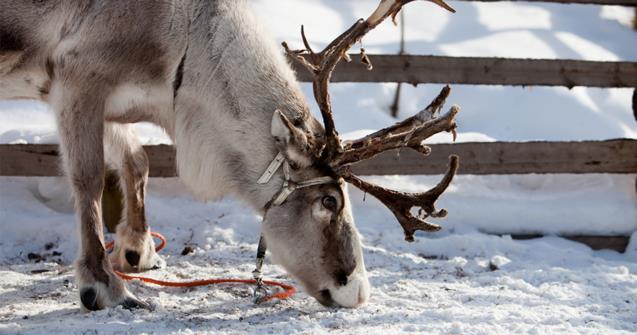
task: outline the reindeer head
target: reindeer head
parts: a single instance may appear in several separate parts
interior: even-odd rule
[[[286,179],[281,190],[266,207],[263,230],[274,260],[299,280],[308,292],[323,304],[355,307],[365,302],[369,295],[369,286],[357,230],[352,216],[346,183],[350,183],[380,200],[393,212],[404,231],[406,241],[413,241],[414,231],[437,231],[441,227],[424,221],[428,217],[445,217],[446,210],[435,211],[435,202],[450,184],[458,167],[458,157],[450,157],[449,168],[438,185],[425,193],[405,193],[387,189],[367,182],[354,175],[349,168],[352,164],[372,157],[384,151],[405,148],[410,148],[427,156],[431,149],[422,143],[427,138],[441,131],[455,132],[455,117],[460,108],[454,106],[444,115],[438,115],[451,90],[446,86],[428,107],[411,117],[394,125],[353,141],[341,141],[334,124],[328,86],[333,71],[341,59],[349,60],[346,52],[367,33],[388,17],[394,17],[409,0],[381,0],[379,6],[366,20],[361,19],[333,41],[321,52],[315,53],[310,47],[302,27],[301,32],[305,50],[292,50],[283,42],[288,56],[304,65],[313,75],[313,91],[323,119],[324,129],[306,120],[292,120],[282,111],[274,111],[271,128],[279,154],[259,181],[265,184],[281,165]],[[371,63],[362,48],[362,62],[371,70]],[[441,0],[429,0],[449,10],[454,11]]]

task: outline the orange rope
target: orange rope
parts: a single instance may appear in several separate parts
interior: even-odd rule
[[[144,282],[167,287],[188,287],[205,286],[214,284],[229,283],[235,283],[256,284],[256,280],[252,279],[208,279],[183,282],[164,281],[146,277],[129,275],[118,271],[114,272],[124,280],[132,280],[136,279]],[[282,300],[290,297],[296,293],[296,290],[293,286],[273,281],[262,280],[264,285],[280,287],[285,291],[283,291],[268,295],[262,298],[259,302],[266,302],[274,299],[278,299]],[[163,249],[167,243],[166,238],[162,235],[155,232],[151,232],[152,236],[160,240],[160,244],[155,249],[157,252]],[[106,242],[106,249],[111,250],[114,245],[114,241]]]

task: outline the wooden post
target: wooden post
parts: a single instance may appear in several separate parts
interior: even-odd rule
[[[390,108],[390,113],[392,117],[397,118],[399,112],[400,102],[401,88],[402,84],[400,81],[397,85],[394,100]],[[400,30],[401,34],[400,43],[399,55],[405,55],[405,22],[404,11],[400,11]]]
[[[635,88],[633,92],[632,101],[632,105],[633,113],[636,123],[637,121],[637,88]],[[637,30],[637,6],[635,10],[636,11],[636,15],[634,23],[635,23],[635,27]],[[635,190],[637,193],[637,177],[635,180]]]
[[[118,225],[122,217],[123,209],[123,196],[119,184],[119,177],[115,171],[107,171],[105,179],[105,185],[102,200],[102,216],[104,224],[109,232],[114,233],[117,225]]]

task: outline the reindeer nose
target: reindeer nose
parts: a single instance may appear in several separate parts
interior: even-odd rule
[[[344,272],[340,272],[337,276],[336,281],[338,285],[343,286],[347,285],[348,281],[348,276]]]

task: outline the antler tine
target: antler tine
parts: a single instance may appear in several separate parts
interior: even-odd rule
[[[297,51],[289,49],[285,41],[283,45],[287,54],[301,63],[314,75],[313,86],[314,95],[322,115],[326,135],[325,148],[322,152],[321,159],[327,163],[342,152],[341,142],[337,131],[335,127],[328,88],[329,82],[336,66],[346,55],[351,46],[358,41],[388,17],[396,15],[404,5],[415,0],[381,0],[377,8],[366,20],[360,19],[347,30],[336,38],[317,55],[310,47],[302,27],[302,38],[306,49]],[[429,0],[449,10],[454,11],[442,0]],[[371,69],[370,63],[366,65]]]
[[[305,50],[311,54],[315,54],[308,41],[305,34],[304,25],[301,25],[301,35]]]
[[[392,20],[395,24],[395,18],[402,8],[402,7],[408,3],[415,1],[416,0],[381,0],[381,2],[375,11],[367,20],[371,22],[381,22],[385,19],[390,16],[392,17]],[[456,11],[442,0],[426,0],[434,3],[439,6],[453,13]]]
[[[371,194],[391,210],[401,225],[404,231],[406,241],[414,242],[414,233],[419,230],[424,231],[438,231],[442,227],[425,221],[424,218],[430,217],[445,217],[447,212],[444,208],[436,212],[435,203],[441,194],[447,189],[456,173],[459,166],[459,158],[455,155],[451,155],[449,161],[449,166],[442,180],[434,187],[428,191],[423,193],[413,193],[401,192],[388,189],[367,182],[348,172],[342,175],[344,179],[363,191]],[[419,217],[414,217],[410,211],[414,207],[419,209]]]
[[[429,105],[429,106],[413,116],[393,125],[356,140],[346,142],[343,151],[332,160],[331,165],[334,168],[341,168],[353,163],[370,158],[384,151],[406,147],[411,148],[425,154],[429,152],[429,148],[421,144],[425,139],[433,135],[442,131],[449,131],[454,132],[454,141],[456,128],[455,117],[459,111],[459,107],[454,105],[449,111],[440,117],[436,117],[436,115],[443,105],[451,90],[449,86],[445,86],[438,95]]]
[[[436,113],[440,112],[451,92],[451,88],[449,85],[445,85],[438,94],[427,107],[411,117],[397,123],[390,127],[382,129],[352,142],[352,146],[354,146],[354,142],[367,142],[372,138],[376,138],[384,135],[390,132],[396,134],[405,132],[413,129],[413,123],[418,122],[422,123],[434,119]]]

